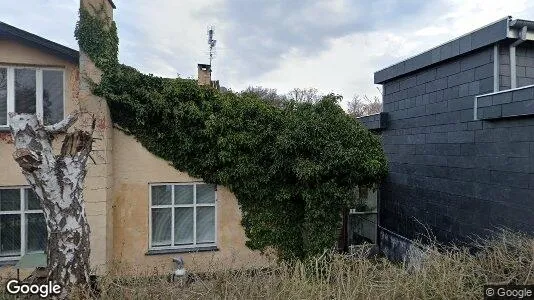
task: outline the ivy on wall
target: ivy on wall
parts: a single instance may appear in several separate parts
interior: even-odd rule
[[[118,45],[119,41],[117,33],[116,23],[110,19],[107,15],[103,4],[98,8],[91,6],[94,13],[92,16],[87,9],[79,9],[79,20],[76,25],[75,32],[75,36],[78,40],[79,46],[92,59],[96,66],[103,70],[113,70],[118,64]]]
[[[143,74],[131,67],[119,64],[117,58],[118,39],[115,25],[102,20],[82,9],[75,33],[80,46],[103,72],[102,80],[94,89],[94,93],[105,98],[109,105],[113,122],[132,135],[152,153],[170,162],[177,170],[184,171],[207,182],[226,186],[235,194],[243,214],[242,224],[248,239],[248,248],[263,250],[274,248],[282,259],[300,258],[316,254],[335,245],[341,224],[341,211],[354,205],[356,200],[356,186],[368,186],[381,180],[387,174],[387,164],[379,139],[360,125],[358,121],[347,115],[339,105],[341,97],[333,94],[328,95],[316,104],[309,104],[289,102],[281,107],[274,107],[249,94],[238,95],[231,92],[220,92],[210,87],[198,86],[195,80],[165,78]]]

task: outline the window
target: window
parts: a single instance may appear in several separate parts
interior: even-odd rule
[[[216,242],[216,189],[215,185],[200,183],[190,183],[188,184],[155,184],[150,186],[150,205],[151,209],[150,220],[150,248],[152,249],[215,246]]]
[[[348,225],[349,229],[348,244],[351,245],[356,245],[364,243],[376,243],[377,237],[377,201],[378,199],[376,190],[371,190],[361,187],[363,188],[358,188],[358,197],[356,207],[350,210],[348,217]]]
[[[61,69],[16,67],[0,66],[0,127],[8,127],[8,113],[11,112],[37,114],[45,124],[53,124],[62,120],[64,113],[64,73]]]
[[[30,188],[0,188],[0,260],[18,258],[27,253],[44,252],[47,240],[47,231],[43,213],[40,206],[39,200]]]

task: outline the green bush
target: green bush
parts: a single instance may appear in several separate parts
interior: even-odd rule
[[[175,168],[207,182],[226,186],[235,194],[243,214],[242,223],[248,238],[247,247],[261,250],[273,247],[282,259],[300,258],[319,253],[335,244],[339,231],[342,209],[354,204],[356,187],[376,183],[386,175],[387,165],[379,139],[360,125],[358,121],[347,115],[339,105],[341,97],[333,94],[328,95],[316,104],[309,104],[289,102],[279,107],[270,105],[253,95],[218,91],[210,87],[202,87],[192,80],[164,78],[143,74],[128,66],[108,63],[117,59],[100,57],[114,52],[100,50],[109,48],[108,44],[110,32],[103,24],[92,26],[85,24],[102,22],[89,14],[81,12],[76,34],[80,46],[104,72],[101,83],[95,86],[94,93],[105,98],[109,105],[113,122],[140,141],[150,152],[170,162]],[[97,43],[103,43],[105,47],[99,48]],[[83,46],[89,44],[93,46],[87,49]],[[83,28],[92,28],[86,33]]]

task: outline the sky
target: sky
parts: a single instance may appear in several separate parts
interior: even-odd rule
[[[119,60],[143,72],[168,77],[196,78],[196,63],[208,63],[207,28],[213,26],[217,42],[212,78],[220,80],[220,84],[237,92],[249,86],[260,86],[277,89],[282,94],[293,88],[316,88],[322,93],[333,92],[344,96],[344,104],[355,95],[372,97],[380,95],[380,86],[372,83],[374,72],[509,15],[518,18],[534,20],[534,1],[518,0],[434,0],[430,1],[394,0],[357,1],[350,0],[113,0],[118,8],[113,12],[119,34]],[[78,50],[73,34],[80,0],[1,0],[0,20],[9,24]]]

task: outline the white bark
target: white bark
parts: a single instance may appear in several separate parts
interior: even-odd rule
[[[86,173],[86,162],[92,147],[92,129],[90,132],[79,130],[66,134],[59,154],[55,155],[52,146],[53,133],[65,132],[78,118],[77,112],[58,123],[48,126],[43,126],[34,114],[10,114],[10,125],[15,147],[14,158],[21,168],[24,175],[39,198],[43,210],[48,232],[47,254],[48,262],[48,279],[67,287],[75,285],[89,285],[89,256],[90,252],[89,241],[89,234],[90,230],[85,213],[85,202],[83,196],[83,186]]]

